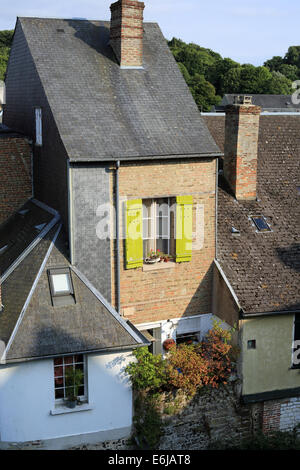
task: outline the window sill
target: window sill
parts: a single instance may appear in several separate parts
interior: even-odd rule
[[[143,272],[159,271],[160,270],[169,269],[174,268],[176,264],[175,261],[170,261],[168,262],[161,262],[153,264],[143,264]]]
[[[68,408],[67,406],[63,405],[58,405],[54,408],[50,410],[50,415],[53,415],[51,416],[66,414],[79,412],[93,410],[94,408],[93,404],[85,403],[81,405],[78,405],[74,408]]]

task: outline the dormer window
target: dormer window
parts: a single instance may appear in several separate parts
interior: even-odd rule
[[[74,290],[71,275],[69,268],[59,268],[48,270],[49,283],[52,301],[53,306],[62,306],[74,304],[75,302]]]

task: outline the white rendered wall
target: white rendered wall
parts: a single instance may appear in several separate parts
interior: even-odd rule
[[[202,340],[209,330],[213,328],[213,321],[221,321],[222,327],[226,329],[230,329],[230,326],[223,322],[217,317],[212,314],[203,314],[201,315],[172,319],[168,321],[157,322],[153,323],[147,323],[136,325],[139,330],[149,329],[157,327],[161,327],[162,335],[162,343],[168,338],[176,339],[176,334],[181,334],[195,332],[200,332],[200,339]]]
[[[53,359],[26,362],[14,365],[0,366],[0,442],[21,442],[52,439],[75,435],[80,435],[130,427],[132,423],[132,397],[131,388],[123,369],[132,358],[131,353],[122,353],[118,354],[92,355],[87,356],[88,370],[88,397],[91,410],[55,415],[51,415],[51,410],[55,410],[54,395],[54,380]]]

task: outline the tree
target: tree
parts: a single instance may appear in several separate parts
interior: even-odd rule
[[[299,76],[299,72],[300,72],[296,65],[284,64],[283,64],[279,67],[278,72],[279,72],[285,76],[287,78],[293,82],[293,81],[298,80]]]
[[[279,94],[288,95],[292,94],[293,90],[292,87],[292,83],[289,79],[279,72],[273,71],[272,76],[268,84],[268,89],[270,94]]]
[[[219,103],[221,99],[219,96],[216,96],[216,91],[213,85],[206,80],[203,75],[196,74],[195,76],[190,79],[189,83],[190,89],[195,101],[198,106],[200,110],[205,112],[210,111],[211,107]]]
[[[275,71],[279,70],[279,69],[284,62],[283,58],[280,56],[275,56],[271,59],[266,61],[264,64],[265,67],[269,68],[270,72]]]
[[[6,30],[4,31],[0,31],[0,80],[3,80],[4,78],[5,73],[7,65],[8,58],[13,35],[13,31],[10,31]]]
[[[300,66],[300,46],[290,46],[284,58],[284,62],[287,64],[294,65],[296,65],[299,70]]]

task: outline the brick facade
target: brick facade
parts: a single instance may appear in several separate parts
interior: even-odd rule
[[[32,197],[32,177],[31,173],[32,161],[32,156],[31,147],[27,139],[19,136],[10,136],[4,134],[0,136],[0,177],[1,181],[0,190],[0,224],[4,222],[7,218],[30,198]]]
[[[278,400],[273,400],[264,402],[263,409],[263,432],[265,433],[277,431],[291,431],[300,424],[300,397],[294,397]]]
[[[211,313],[212,309],[213,262],[215,255],[215,206],[216,160],[192,160],[182,161],[173,161],[160,163],[128,164],[121,165],[119,172],[120,190],[120,200],[142,198],[140,199],[189,195],[193,195],[193,232],[196,233],[196,223],[198,223],[197,229],[199,234],[204,233],[204,240],[199,242],[197,247],[195,236],[193,240],[192,261],[185,263],[169,262],[163,269],[146,271],[141,268],[126,271],[124,263],[125,259],[124,243],[120,242],[121,260],[121,313],[137,324],[187,316]],[[116,286],[115,263],[112,264],[112,301],[116,306]],[[204,213],[204,217],[196,217],[197,205]],[[124,220],[124,201],[121,205],[121,220]],[[124,226],[120,231],[124,235]],[[113,186],[113,177],[110,182]]]
[[[253,105],[233,105],[226,107],[225,137],[224,162],[224,174],[235,196],[239,200],[255,200],[257,188],[257,161],[258,145],[259,123],[261,108]]]
[[[121,67],[139,67],[143,66],[143,11],[145,6],[144,3],[138,1],[124,0],[119,0],[111,5],[111,18],[110,39],[110,43],[115,53],[117,58],[120,63]]]

